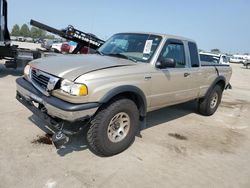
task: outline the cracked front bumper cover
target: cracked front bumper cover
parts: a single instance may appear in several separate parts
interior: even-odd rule
[[[99,103],[91,103],[75,104],[69,103],[52,96],[48,96],[48,97],[39,92],[37,89],[32,86],[32,84],[23,78],[19,78],[16,80],[17,90],[17,95],[16,97],[18,100],[20,102],[35,114],[37,115],[38,111],[42,111],[40,109],[35,106],[32,102],[34,102],[38,103],[42,105],[46,108],[46,113],[55,118],[60,118],[60,119],[72,122],[79,120],[87,119],[88,118],[94,115],[97,110],[99,106]]]

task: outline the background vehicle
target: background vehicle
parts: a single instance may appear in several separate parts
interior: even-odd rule
[[[64,40],[62,39],[43,39],[43,42],[41,43],[41,47],[45,48],[47,50],[51,50],[57,52],[61,52],[61,47],[63,43]]]
[[[215,54],[211,53],[200,52],[199,55],[200,53],[200,59],[202,63],[210,63],[221,64],[225,64],[229,65],[229,60],[226,55],[219,54]]]
[[[10,36],[11,41],[17,41],[17,37],[15,36]]]
[[[35,59],[41,57],[41,53],[38,51],[36,51],[28,49],[18,48],[17,44],[16,46],[11,44],[11,40],[8,28],[7,9],[7,1],[5,0],[0,0],[0,59],[5,59],[5,68],[23,69],[28,62],[33,59]],[[25,41],[25,37],[17,37],[14,39],[21,41]]]
[[[52,51],[61,53],[61,48],[63,43],[59,41],[54,42],[51,46],[51,49]]]
[[[68,42],[64,42],[63,44],[62,42],[61,48],[62,49],[60,49],[62,53],[69,53],[70,51],[70,44],[69,46]]]
[[[72,53],[77,46],[77,43],[72,41],[68,41],[70,42],[64,42],[61,46],[61,52],[64,53]]]
[[[18,36],[17,39],[17,41],[23,42],[27,41],[24,39],[26,38],[22,36]]]
[[[243,62],[243,65],[248,69],[250,66],[250,60],[245,60],[247,61]]]
[[[32,40],[34,41],[32,42],[37,43],[43,43],[43,39],[41,38],[36,38]]]
[[[243,62],[247,61],[247,59],[245,55],[234,55],[230,58],[230,62],[233,63],[245,63]]]
[[[224,89],[230,88],[229,82],[232,72],[231,67],[227,65],[211,63],[201,66],[196,43],[192,40],[176,36],[150,33],[120,33],[113,36],[98,49],[97,54],[66,56],[58,56],[38,59],[30,63],[25,69],[25,77],[17,79],[17,99],[40,118],[49,123],[57,130],[52,138],[55,146],[59,147],[68,141],[68,135],[78,132],[68,130],[64,126],[64,122],[70,122],[81,121],[79,132],[84,127],[88,128],[87,139],[89,146],[96,154],[103,156],[110,156],[123,151],[131,145],[139,128],[139,121],[145,118],[147,112],[159,109],[163,107],[181,103],[192,100],[197,100],[199,113],[209,116],[216,111],[220,103]]]
[[[39,50],[32,50],[28,49],[20,48],[16,45],[11,45],[11,41],[9,32],[8,28],[7,9],[7,0],[0,0],[0,59],[6,59],[5,64],[5,68],[23,69],[27,63],[31,60],[39,58],[45,56],[55,55],[56,54],[49,53]],[[76,29],[71,25],[66,28],[67,29],[59,30],[41,23],[31,19],[30,24],[40,28],[59,36],[64,39],[73,41],[77,43],[77,47],[73,51],[74,54],[79,53],[86,46],[90,49],[95,50],[101,46],[105,42],[98,38],[93,35],[86,33]],[[52,44],[44,45],[44,47],[49,50],[52,45]],[[16,39],[18,40],[18,38],[22,41],[25,41],[24,37],[17,37]],[[36,40],[39,44],[42,40]]]
[[[43,42],[41,43],[41,47],[47,49],[45,50],[50,50],[52,46],[52,43],[53,45],[54,41],[50,39],[43,39]]]
[[[33,42],[33,38],[29,37],[25,37],[25,42]]]

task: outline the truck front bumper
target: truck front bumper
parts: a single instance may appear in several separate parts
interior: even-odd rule
[[[16,96],[17,100],[25,106],[34,113],[34,114],[39,115],[39,113],[46,113],[52,117],[72,122],[79,120],[83,120],[88,118],[94,115],[97,110],[99,106],[99,103],[92,103],[74,104],[67,102],[64,101],[52,96],[48,96],[48,97],[39,92],[36,88],[34,88],[32,84],[23,78],[18,78],[16,81],[17,90],[17,94]],[[37,103],[44,107],[41,109],[33,103]]]

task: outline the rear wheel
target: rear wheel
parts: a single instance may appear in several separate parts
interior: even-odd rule
[[[136,133],[139,126],[139,113],[136,104],[132,101],[123,97],[122,99],[116,100],[105,106],[99,111],[91,122],[90,128],[87,133],[87,141],[91,150],[98,155],[103,156],[109,156],[114,155],[123,151],[131,145],[135,138]]]
[[[222,86],[216,85],[213,89],[206,97],[199,100],[198,103],[198,112],[203,115],[209,116],[213,114],[217,109],[221,101],[222,93],[223,91],[221,87]]]

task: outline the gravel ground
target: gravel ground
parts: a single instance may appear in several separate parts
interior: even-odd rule
[[[146,126],[130,148],[118,155],[107,158],[102,158],[95,155],[88,149],[83,134],[73,138],[69,144],[64,148],[57,150],[51,145],[41,143],[37,140],[45,134],[40,128],[42,124],[29,111],[15,100],[15,79],[21,74],[13,70],[6,70],[1,62],[0,64],[0,142],[0,188],[29,187],[148,187],[191,187],[250,188],[250,136],[249,121],[250,99],[250,70],[244,68],[240,65],[232,64],[233,74],[231,81],[233,89],[225,91],[222,102],[217,112],[212,117],[205,117],[195,113],[195,104],[191,102],[162,109],[148,114]]]

